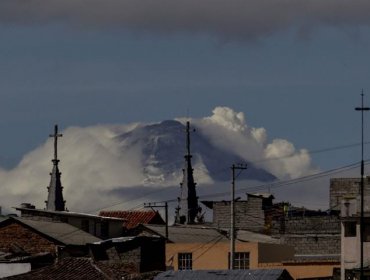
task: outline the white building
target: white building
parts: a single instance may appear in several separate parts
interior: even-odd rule
[[[359,279],[360,277],[361,258],[360,254],[361,250],[360,227],[360,215],[361,211],[360,196],[355,197],[344,197],[344,198],[341,204],[341,215],[342,219],[341,228],[341,279]],[[365,196],[364,199],[364,257],[363,263],[365,279],[370,279],[370,196]]]

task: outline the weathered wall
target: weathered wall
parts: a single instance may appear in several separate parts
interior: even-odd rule
[[[287,244],[295,247],[296,255],[339,255],[341,251],[340,228],[340,218],[337,216],[329,216],[286,217],[278,221],[273,221],[272,231],[274,237],[280,238],[282,244]]]
[[[340,210],[341,206],[341,202],[344,197],[350,197],[348,196],[357,197],[360,193],[360,178],[331,178],[330,181],[330,209],[335,210]],[[367,176],[364,180],[364,195],[370,195],[370,176]]]
[[[249,196],[248,201],[235,201],[235,227],[238,229],[242,229],[260,232],[264,230],[265,227],[264,212],[262,208],[262,198],[250,197]],[[213,202],[213,226],[219,228],[230,228],[231,212],[231,208],[229,200],[224,202]]]
[[[277,220],[272,220],[272,226],[271,230],[272,234],[277,234],[281,233],[290,234],[340,234],[340,220],[339,216],[333,215],[325,215],[321,216],[309,216],[283,217],[283,219]]]

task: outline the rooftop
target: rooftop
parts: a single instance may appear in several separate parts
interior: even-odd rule
[[[41,209],[37,209],[20,207],[13,207],[17,210],[23,212],[32,212],[36,214],[38,213],[47,215],[50,214],[54,214],[58,216],[68,216],[86,218],[90,218],[102,220],[102,219],[106,220],[117,221],[124,221],[126,220],[122,218],[112,217],[105,217],[97,215],[91,214],[82,213],[66,211],[53,211]]]
[[[36,220],[20,218],[11,217],[1,222],[0,221],[0,225],[13,221],[24,225],[63,244],[68,245],[86,245],[86,243],[91,243],[100,241],[100,239],[67,223],[46,221],[42,220]]]
[[[119,279],[119,278],[109,277],[108,273],[103,272],[91,259],[85,258],[66,258],[61,261],[56,263],[53,265],[38,269],[25,274],[22,274],[5,278],[11,280],[26,280],[30,279],[35,280],[57,280],[80,279],[92,279],[96,280]]]
[[[192,225],[177,225],[168,227],[169,241],[176,243],[205,243],[214,241],[218,240],[219,241],[223,241],[228,242],[229,240],[225,235],[215,228],[211,228]],[[152,233],[157,234],[165,238],[165,226],[161,225],[146,225],[142,227],[149,229]]]
[[[176,279],[181,280],[189,280],[187,279],[198,280],[230,279],[257,280],[255,279],[264,280],[290,279],[293,279],[286,270],[280,269],[259,269],[255,270],[192,270],[172,271],[168,271],[161,273],[154,278],[154,280]]]
[[[133,228],[140,224],[165,224],[165,223],[158,212],[156,211],[100,211],[99,216],[107,217],[118,218],[126,220],[125,225],[126,228],[129,229]]]

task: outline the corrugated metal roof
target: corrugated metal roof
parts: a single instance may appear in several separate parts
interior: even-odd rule
[[[122,218],[112,217],[107,217],[91,214],[82,213],[66,211],[53,211],[40,209],[36,209],[20,207],[15,207],[16,210],[21,211],[21,213],[26,212],[34,213],[36,217],[39,214],[53,214],[56,216],[66,216],[77,217],[86,218],[97,219],[99,220],[104,219],[112,221],[116,221],[119,222],[123,220]]]
[[[156,211],[101,211],[99,214],[100,216],[109,217],[119,218],[127,220],[124,224],[127,229],[130,229],[135,227],[140,224],[165,224],[165,223],[158,212]]]
[[[227,242],[230,240],[226,236],[214,228],[209,228],[197,226],[188,226],[190,225],[184,226],[177,225],[175,226],[171,226],[168,228],[169,236],[169,241],[176,243],[205,243],[214,241],[218,240]],[[157,233],[162,236],[165,236],[165,226],[155,225],[146,225],[144,226],[152,231]]]
[[[268,235],[262,234],[244,230],[238,230],[236,233],[236,239],[243,241],[250,242],[273,243],[271,244],[280,244],[280,240],[272,237]]]
[[[49,221],[35,220],[23,218],[9,218],[19,221],[19,222],[28,226],[43,234],[48,236],[66,245],[84,245],[87,243],[91,243],[96,242],[102,240],[98,238],[69,224],[60,222],[53,222]]]
[[[161,273],[154,278],[154,280],[170,279],[185,280],[197,280],[232,279],[239,280],[237,279],[250,280],[266,280],[289,279],[293,279],[285,270],[281,269],[259,269],[257,270],[195,270],[173,271],[168,271]],[[285,277],[279,278],[284,275]]]

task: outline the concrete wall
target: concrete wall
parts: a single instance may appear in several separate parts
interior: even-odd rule
[[[341,202],[345,197],[351,196],[355,197],[360,194],[360,178],[332,178],[330,181],[330,209],[335,210],[340,210]],[[364,185],[365,195],[370,195],[370,178],[368,175],[364,181]]]

